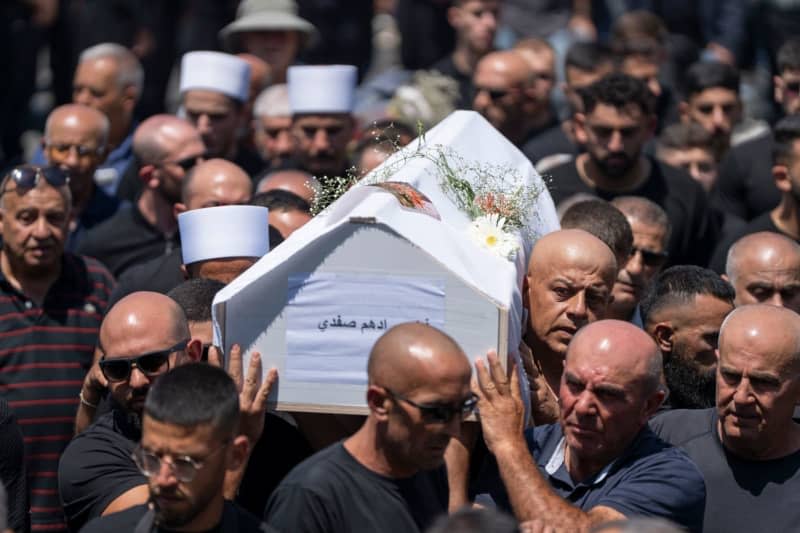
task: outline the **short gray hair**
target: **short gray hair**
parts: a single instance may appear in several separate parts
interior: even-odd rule
[[[123,88],[129,86],[135,87],[137,98],[142,94],[144,82],[144,70],[138,58],[127,47],[114,43],[107,42],[95,45],[84,50],[79,57],[79,64],[92,59],[110,58],[115,60],[119,66],[118,81],[119,86]]]
[[[288,89],[287,84],[277,84],[269,87],[261,92],[256,99],[254,104],[253,111],[254,117],[287,117],[291,116],[291,112],[289,104]]]

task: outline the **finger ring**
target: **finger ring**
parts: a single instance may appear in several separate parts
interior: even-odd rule
[[[495,384],[492,382],[490,382],[483,388],[488,389],[495,389]]]

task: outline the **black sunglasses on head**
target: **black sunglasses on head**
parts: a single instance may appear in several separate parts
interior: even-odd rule
[[[478,397],[473,393],[459,405],[431,404],[424,404],[415,402],[389,389],[384,387],[388,394],[394,398],[402,401],[419,409],[423,419],[426,423],[449,423],[455,416],[459,416],[463,420],[473,413],[478,401]]]
[[[111,382],[116,382],[128,380],[134,366],[140,370],[145,376],[150,377],[164,372],[169,369],[169,355],[177,351],[185,349],[190,340],[186,339],[173,346],[164,350],[149,353],[137,356],[124,358],[108,358],[104,355],[99,362],[100,369],[105,377]]]
[[[32,189],[38,184],[40,179],[44,178],[46,182],[55,187],[61,187],[69,183],[69,176],[67,172],[56,166],[21,165],[16,167],[9,172],[5,177],[2,184],[2,193],[8,192],[5,188],[9,181],[13,181],[16,185],[16,189]]]

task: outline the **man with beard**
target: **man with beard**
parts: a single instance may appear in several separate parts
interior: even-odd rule
[[[675,266],[660,274],[642,300],[641,311],[645,329],[655,340],[661,351],[664,364],[664,374],[669,393],[664,407],[676,409],[702,409],[714,406],[717,359],[716,352],[720,326],[726,317],[733,309],[734,292],[732,286],[710,270],[694,266]]]
[[[665,393],[661,384],[661,354],[652,339],[643,331],[630,323],[613,320],[601,320],[587,326],[576,334],[567,351],[559,393],[561,412],[557,423],[524,430],[524,413],[515,368],[509,377],[496,355],[490,352],[486,361],[479,359],[475,365],[477,377],[472,386],[478,397],[479,415],[484,440],[494,458],[485,467],[478,490],[489,493],[499,509],[512,511],[519,522],[535,520],[552,531],[586,531],[601,523],[636,516],[652,516],[666,518],[692,531],[700,531],[706,492],[701,474],[685,454],[659,440],[646,424],[664,399]]]
[[[170,115],[155,115],[141,124],[134,135],[134,150],[141,163],[139,175],[144,184],[144,189],[134,204],[122,208],[115,215],[88,232],[78,248],[79,253],[97,258],[117,276],[132,266],[168,253],[177,245],[177,223],[174,207],[180,200],[182,180],[187,172],[204,157],[205,147],[197,130],[184,120]]]
[[[308,172],[321,181],[328,177],[346,177],[348,162],[347,148],[354,135],[356,122],[352,112],[354,104],[354,93],[357,75],[357,67],[350,65],[329,65],[327,66],[298,66],[290,67],[288,73],[289,102],[292,114],[291,132],[294,139],[294,159],[301,169]]]
[[[771,171],[774,183],[780,193],[780,201],[776,207],[760,215],[719,243],[714,252],[710,266],[717,272],[722,272],[730,247],[743,236],[764,231],[774,232],[800,243],[800,115],[784,118],[776,124],[773,134],[773,165]]]
[[[731,144],[731,135],[742,117],[742,105],[739,95],[740,76],[735,67],[723,63],[709,62],[700,62],[691,66],[685,76],[685,98],[679,105],[682,123],[697,123],[711,135],[715,157],[719,161],[728,150]]]
[[[653,110],[653,97],[643,82],[625,74],[611,73],[582,91],[583,111],[574,116],[576,138],[586,149],[586,153],[580,155],[574,160],[551,169],[548,184],[553,199],[556,203],[577,193],[590,193],[607,200],[623,195],[642,196],[658,204],[666,211],[672,228],[668,248],[670,262],[677,264],[706,264],[716,237],[716,228],[711,224],[706,196],[701,186],[684,172],[666,165],[643,153],[642,147],[654,132],[656,120]]]
[[[231,54],[207,51],[194,51],[184,55],[181,62],[181,74],[180,83],[181,105],[187,119],[198,131],[206,148],[206,157],[227,159],[241,167],[251,176],[257,175],[265,166],[261,157],[242,142],[242,135],[250,118],[247,104],[250,90],[251,68],[247,61]]]
[[[179,305],[167,296],[155,293],[137,292],[119,301],[106,315],[101,326],[98,344],[99,360],[91,367],[84,384],[84,402],[96,405],[107,389],[111,399],[112,409],[70,442],[59,464],[59,493],[70,529],[78,532],[90,519],[120,511],[145,503],[149,498],[147,481],[130,457],[141,437],[143,408],[149,388],[155,379],[176,366],[201,359],[202,343],[191,337],[185,316]],[[240,403],[240,430],[252,443],[257,441],[262,431],[266,398],[276,375],[273,370],[262,384],[250,379],[241,390]],[[235,469],[226,472],[225,496],[231,500],[235,495],[245,464],[241,464]],[[230,371],[238,387],[242,386],[241,352],[236,348],[230,352]],[[248,375],[261,376],[260,357],[254,357],[248,370]],[[218,355],[215,351],[208,358],[218,365]]]
[[[109,122],[105,115],[96,109],[78,104],[67,104],[54,109],[48,117],[42,142],[45,157],[49,165],[59,166],[69,174],[70,180],[69,185],[72,197],[72,209],[67,249],[74,250],[78,242],[87,230],[113,215],[119,206],[118,198],[110,196],[95,184],[94,177],[95,171],[105,158],[109,126]]]
[[[430,326],[416,323],[406,323],[391,328],[373,345],[368,362],[368,384],[366,397],[369,413],[363,425],[354,435],[319,452],[296,467],[277,488],[268,502],[265,512],[266,523],[280,531],[326,533],[365,531],[404,532],[424,531],[437,516],[447,512],[448,500],[444,453],[451,438],[460,436],[463,419],[474,410],[475,398],[470,391],[471,364],[462,350],[449,336]]]
[[[800,316],[790,310],[775,306],[758,304],[739,307],[729,315],[720,329],[718,366],[716,376],[716,407],[702,410],[677,410],[664,413],[651,421],[651,427],[662,438],[683,449],[701,470],[705,481],[707,494],[703,530],[709,532],[752,531],[794,531],[800,521],[800,427],[793,420],[793,412],[800,399]]]
[[[72,420],[81,395],[80,381],[91,363],[101,319],[108,306],[108,296],[114,284],[110,274],[97,261],[64,252],[64,244],[67,237],[71,203],[70,193],[64,173],[57,167],[22,166],[12,170],[0,181],[0,230],[2,237],[0,261],[0,334],[3,339],[3,355],[0,359],[0,388],[2,395],[17,418],[25,439],[25,460],[31,497],[31,521],[34,530],[65,531],[64,516],[56,492],[56,474],[58,458],[72,434]]]
[[[642,324],[637,306],[644,293],[656,275],[660,272],[668,257],[667,246],[670,233],[670,224],[666,212],[656,204],[642,197],[620,196],[611,201],[612,205],[621,211],[631,227],[633,235],[633,244],[630,255],[620,267],[612,294],[614,298],[609,305],[607,317],[630,321],[637,325]]]
[[[154,383],[144,404],[141,441],[133,453],[133,460],[148,482],[149,502],[94,520],[80,531],[86,532],[131,531],[163,532],[170,531],[216,531],[220,533],[261,532],[267,531],[256,517],[224,498],[225,471],[239,469],[247,460],[248,438],[239,433],[239,401],[235,383],[222,369],[199,363],[193,363],[171,370]]]

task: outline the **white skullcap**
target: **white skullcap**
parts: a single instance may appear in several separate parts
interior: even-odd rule
[[[249,92],[250,74],[250,66],[246,61],[233,55],[219,52],[203,51],[184,53],[181,64],[180,93],[194,89],[218,92],[226,95],[241,102],[247,101]]]
[[[351,65],[330,65],[328,66],[294,66],[289,68],[287,74],[290,107],[293,114],[310,113],[351,113],[354,107],[354,101],[357,72],[356,67]]]
[[[258,96],[255,101],[252,114],[256,117],[287,117],[291,116],[288,94],[288,88],[286,84],[277,84],[264,89]]]
[[[188,211],[178,215],[178,220],[181,243],[183,263],[186,265],[205,260],[238,257],[261,257],[269,251],[269,231],[268,208],[257,206],[234,205],[203,208]]]

